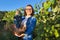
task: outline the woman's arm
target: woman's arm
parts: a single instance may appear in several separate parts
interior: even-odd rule
[[[28,30],[26,29],[27,30],[24,34],[18,35],[20,37],[31,34],[33,31],[36,25],[36,18],[34,18],[30,21],[32,22],[27,26],[29,27]]]
[[[27,31],[24,33],[28,35],[32,33],[36,25],[36,18],[32,18],[32,19],[29,25],[27,26],[29,27]]]

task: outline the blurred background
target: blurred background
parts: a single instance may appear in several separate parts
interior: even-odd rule
[[[32,40],[60,40],[60,0],[0,0],[0,40],[17,40],[17,36],[16,38],[11,32],[11,30],[10,26],[13,22],[13,18],[15,14],[16,9],[19,9],[24,16],[24,8],[25,8],[27,4],[31,4],[33,7],[35,11],[35,15],[33,15],[37,18],[37,22],[36,27],[33,33],[35,35],[33,37],[35,38]]]

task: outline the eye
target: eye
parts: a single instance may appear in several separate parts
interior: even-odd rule
[[[27,8],[24,10],[32,10],[32,8]]]

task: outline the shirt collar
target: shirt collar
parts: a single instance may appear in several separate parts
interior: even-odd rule
[[[25,18],[30,18],[32,16],[25,16]]]

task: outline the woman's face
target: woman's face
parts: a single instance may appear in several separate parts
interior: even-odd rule
[[[27,6],[25,10],[27,15],[31,15],[32,11],[32,7],[28,6]]]

